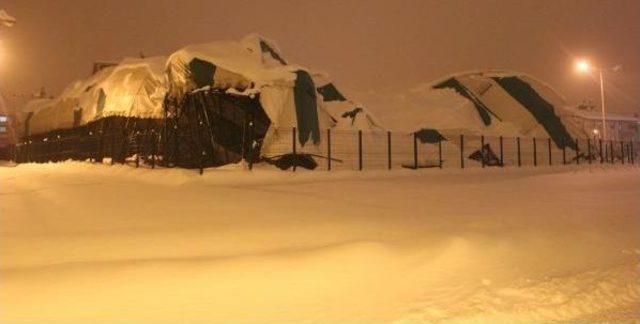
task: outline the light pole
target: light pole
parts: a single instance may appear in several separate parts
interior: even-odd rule
[[[604,85],[604,80],[603,76],[605,69],[600,68],[592,66],[587,60],[578,60],[576,63],[576,69],[580,72],[584,73],[588,73],[594,70],[598,72],[599,76],[600,89],[602,120],[602,139],[605,140],[607,139],[606,123],[606,110],[605,106]],[[618,65],[611,69],[614,71],[618,71],[621,67]]]
[[[603,73],[602,69],[598,69],[599,74],[601,102],[602,118],[602,119],[603,140],[607,139],[606,133],[607,135],[606,128],[606,114],[605,101],[604,94],[603,77]]]

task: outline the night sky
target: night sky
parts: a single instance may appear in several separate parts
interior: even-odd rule
[[[136,0],[82,1],[56,0],[2,0],[0,7],[19,20],[15,27],[0,31],[0,86],[8,99],[21,94],[35,92],[43,85],[55,95],[71,80],[88,75],[93,61],[117,61],[126,56],[167,54],[187,44],[219,40],[238,39],[251,32],[258,32],[277,42],[288,61],[329,73],[339,86],[356,93],[396,90],[436,79],[458,71],[487,68],[512,69],[529,73],[553,85],[573,103],[588,99],[599,102],[598,84],[592,79],[574,72],[573,63],[576,58],[585,57],[602,66],[623,65],[622,71],[605,76],[608,109],[624,113],[640,112],[640,0],[577,1],[514,0],[510,1],[430,1],[422,0],[390,1],[354,0],[332,1],[236,1],[190,0],[184,1]]]

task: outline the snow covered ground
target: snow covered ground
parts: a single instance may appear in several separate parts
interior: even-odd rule
[[[414,323],[444,320],[458,322],[535,322],[555,320],[640,320],[640,170],[634,167],[564,169],[450,170],[409,170],[349,172],[285,172],[266,170],[206,170],[203,176],[189,170],[156,170],[68,162],[59,164],[0,166],[0,322],[75,323],[154,322],[158,323],[261,322],[383,322]]]

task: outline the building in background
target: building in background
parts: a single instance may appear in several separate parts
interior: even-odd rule
[[[11,154],[11,147],[15,142],[15,134],[13,130],[12,124],[13,120],[6,107],[5,102],[0,93],[0,160],[5,160],[10,158]]]
[[[640,116],[636,115],[632,116],[626,116],[615,114],[607,113],[606,118],[606,140],[621,141],[640,141]],[[602,118],[601,111],[597,107],[587,104],[582,104],[571,110],[572,112],[572,117],[576,125],[579,125],[584,132],[591,134],[590,138],[601,139],[603,132]]]

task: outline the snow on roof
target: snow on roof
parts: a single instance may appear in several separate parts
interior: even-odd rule
[[[21,112],[25,113],[34,112],[34,113],[44,108],[53,104],[54,100],[50,98],[37,98],[35,99],[29,100],[25,105]]]
[[[463,97],[459,95],[452,89],[433,89],[430,84],[421,84],[404,92],[393,95],[375,95],[374,102],[370,103],[376,112],[382,115],[390,129],[407,132],[426,128],[455,131],[466,130],[473,132],[481,132],[481,122],[477,114],[471,107],[470,103]]]
[[[553,115],[557,116],[571,134],[578,137],[578,130],[569,123],[568,115],[563,109],[566,105],[563,97],[549,85],[532,76],[520,72],[505,70],[477,70],[451,74],[431,82],[419,85],[411,89],[397,91],[393,94],[368,93],[369,104],[388,124],[390,129],[406,132],[413,132],[423,128],[440,130],[449,133],[496,136],[548,136],[549,125],[543,125],[537,118],[546,118],[545,123],[555,123]],[[537,98],[536,107],[525,107],[521,98],[510,92],[515,90],[506,88],[498,82],[516,82],[526,94],[526,99]],[[530,108],[545,111],[541,116],[535,116]],[[552,114],[545,112],[550,108],[554,110]],[[528,86],[534,91],[525,91]]]
[[[125,58],[117,65],[105,68],[84,79],[75,80],[66,87],[59,96],[53,99],[37,99],[29,101],[23,110],[25,112],[34,112],[30,126],[32,134],[40,133],[56,129],[74,127],[74,111],[82,109],[81,125],[103,116],[115,115],[143,117],[162,117],[162,100],[166,91],[164,73],[165,57],[152,57],[150,58]],[[105,107],[98,107],[98,100],[101,90],[105,95]]]
[[[369,130],[382,129],[382,125],[380,122],[365,105],[353,101],[346,97],[342,91],[337,88],[333,82],[331,82],[327,73],[313,71],[312,76],[320,99],[318,104],[331,115],[336,122],[335,129],[340,130],[356,129]]]
[[[220,41],[186,46],[167,57],[137,58],[126,58],[116,65],[105,68],[87,78],[74,81],[68,85],[60,95],[44,108],[47,112],[34,117],[34,133],[70,127],[77,121],[73,119],[74,111],[81,109],[80,125],[104,116],[118,116],[163,118],[163,102],[166,96],[180,97],[189,92],[209,87],[243,95],[261,94],[259,98],[261,105],[271,120],[274,127],[288,127],[296,125],[294,91],[297,75],[301,71],[309,72],[317,90],[318,108],[322,121],[322,127],[333,127],[335,121],[344,128],[370,129],[379,128],[380,124],[366,108],[347,99],[332,85],[326,73],[314,72],[296,65],[289,64],[283,57],[278,46],[273,41],[256,34],[251,34],[238,41]],[[330,85],[328,92],[322,93],[318,87]],[[330,93],[338,98],[326,98]]]
[[[180,96],[199,87],[191,80],[191,73],[188,66],[195,58],[212,63],[217,67],[229,73],[228,78],[243,78],[253,83],[252,89],[258,91],[263,85],[282,84],[292,87],[296,77],[295,72],[299,67],[287,65],[282,57],[276,44],[262,36],[255,34],[251,34],[238,41],[219,41],[187,46],[173,53],[168,59],[166,67],[169,83],[170,94],[174,96]],[[242,81],[233,80],[237,83]]]
[[[0,8],[0,26],[12,27],[16,22],[16,19],[12,16],[8,14],[5,10],[1,10]]]
[[[163,108],[162,104],[166,93],[166,81],[164,73],[164,68],[166,57],[159,56],[147,58],[127,58],[120,62],[106,77],[96,84],[94,91],[103,91],[105,98],[104,107],[99,107],[92,104],[88,107],[82,106],[83,110],[89,108],[94,118],[104,116],[121,116],[145,118],[149,117],[160,118],[163,114]],[[97,104],[97,100],[92,102]]]
[[[518,77],[527,80],[537,91],[557,96],[562,102],[566,103],[565,97],[547,83],[526,73],[511,70],[491,69],[484,70],[472,70],[457,72],[435,80],[430,83],[434,86],[452,78],[462,78],[466,77],[471,78],[491,78],[496,77],[500,78],[507,77]]]

